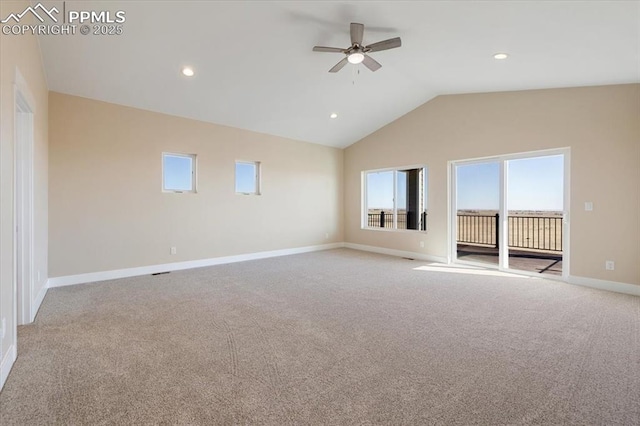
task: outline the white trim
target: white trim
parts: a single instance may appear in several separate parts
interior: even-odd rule
[[[41,37],[36,37],[36,38],[38,45],[38,51],[40,59],[40,67],[42,71],[42,73],[44,77],[45,83],[47,90],[49,89],[48,78],[44,64],[45,64],[43,53],[43,50],[41,46]]]
[[[500,168],[499,181],[500,190],[499,213],[501,221],[499,228],[499,258],[496,266],[500,271],[518,273],[523,272],[510,268],[508,264],[508,236],[506,231],[508,227],[508,210],[507,206],[508,192],[508,161],[532,158],[538,158],[563,155],[563,232],[562,236],[563,246],[562,280],[567,282],[570,275],[570,175],[570,157],[571,151],[570,147],[563,147],[536,151],[532,151],[461,160],[447,161],[448,205],[448,222],[447,227],[448,243],[448,255],[452,263],[467,264],[475,264],[475,263],[458,259],[456,235],[457,229],[457,167],[477,164],[498,163]],[[487,268],[495,265],[488,264],[487,263]],[[545,275],[554,279],[551,275]]]
[[[20,72],[17,66],[15,68],[14,87],[21,92],[21,93],[29,107],[31,113],[35,115],[36,111],[35,107],[36,105],[35,99],[29,88],[28,84]]]
[[[508,161],[499,161],[499,222],[495,223],[499,227],[497,236],[499,245],[498,256],[498,265],[500,270],[505,270],[509,269],[509,250],[508,219],[509,219],[507,202],[508,202],[509,191],[508,180],[509,166]]]
[[[30,323],[34,321],[36,316],[45,297],[49,286],[49,281],[47,280],[44,285],[40,290],[37,296],[34,300],[32,304]]]
[[[385,248],[381,247],[349,243],[344,243],[345,248],[382,254],[398,257],[408,258],[441,263],[448,263],[446,257],[434,256],[421,253],[406,251]]]
[[[399,171],[406,170],[423,168],[427,168],[427,164],[421,163],[419,164],[407,165],[403,165],[395,167],[390,167],[374,169],[370,169],[362,171],[362,173],[373,173],[391,171]]]
[[[360,215],[360,220],[361,222],[360,229],[366,229],[368,224],[363,212],[367,211],[367,205],[366,207],[368,190],[367,185],[367,171],[361,171],[361,182],[360,189],[361,187],[360,202],[361,207],[360,210],[361,214]]]
[[[427,185],[428,166],[425,163],[420,165],[414,165],[380,169],[374,169],[361,171],[361,230],[378,230],[401,231],[420,232],[427,233],[426,224],[425,225],[425,230],[419,229],[397,229],[398,219],[398,208],[396,200],[398,200],[398,173],[410,170],[423,170],[422,174],[421,185],[418,185],[418,193],[421,187],[428,197],[420,197],[424,202],[421,207],[419,225],[422,217],[422,212],[426,211],[428,205],[427,200],[430,192]],[[380,173],[393,172],[393,181],[392,185],[393,191],[393,228],[388,228],[372,227],[368,226],[368,174]]]
[[[455,165],[455,161],[448,161],[447,164],[447,263],[453,263],[457,261],[457,244],[456,237],[457,225],[457,213],[456,209],[457,205],[457,179]],[[455,211],[456,215],[454,216]]]
[[[13,286],[14,308],[14,338],[17,342],[17,325],[28,324],[33,312],[33,279],[34,239],[34,128],[35,103],[34,98],[24,78],[16,66],[14,84],[14,126],[13,161],[14,167],[13,174],[14,178],[13,187],[13,228],[12,232],[13,248]]]
[[[568,147],[561,150],[563,154],[564,162],[563,169],[564,167],[563,196],[563,232],[562,236],[563,246],[563,253],[562,276],[565,281],[568,281],[571,273],[570,256],[571,248],[570,250],[571,216],[571,148]]]
[[[234,190],[237,195],[261,195],[261,162],[259,161],[235,160],[234,174],[235,176],[234,183],[235,187]],[[238,172],[237,168],[238,164],[246,165],[250,165],[254,167],[254,191],[250,192],[237,192]]]
[[[406,229],[383,228],[377,227],[366,227],[361,229],[363,231],[385,232],[409,233],[414,233],[419,232],[425,234],[429,231],[424,230]]]
[[[7,352],[0,365],[0,390],[2,389],[8,377],[12,367],[15,362],[17,358],[17,349],[15,344],[12,344]]]
[[[161,160],[162,164],[162,178],[161,187],[163,193],[192,194],[197,194],[197,154],[190,154],[171,152],[162,152]],[[191,170],[191,189],[187,190],[179,190],[169,189],[165,188],[165,156],[177,157],[182,158],[190,158],[192,167]]]
[[[561,148],[556,148],[533,151],[518,152],[507,154],[489,156],[470,159],[454,160],[450,161],[450,163],[455,163],[459,165],[466,165],[482,163],[493,161],[504,161],[550,156],[561,155],[566,154],[566,150],[570,150],[570,147],[559,147]]]
[[[640,296],[640,285],[631,284],[598,279],[583,277],[569,275],[566,282],[570,284],[593,288],[603,290],[632,295]]]
[[[341,248],[345,248],[394,256],[447,264],[451,264],[446,257],[435,256],[420,253],[345,242],[269,251],[199,260],[116,270],[51,278],[39,295],[37,306],[39,307],[46,294],[46,289],[71,285],[151,274],[159,272],[173,271],[210,266],[253,260]],[[583,277],[569,276],[569,280],[563,280],[558,277],[547,275],[522,274],[512,271],[504,271],[520,275],[524,275],[538,278],[555,280],[575,285],[640,296],[640,285],[616,282]],[[486,268],[486,265],[475,265],[477,266]]]
[[[398,179],[398,170],[394,170],[393,173],[393,229],[397,229],[398,207],[398,195],[397,191]],[[362,213],[364,213],[368,215],[368,211]],[[367,203],[368,205],[368,198]],[[407,200],[404,201],[407,202]]]
[[[327,244],[252,253],[197,260],[122,269],[57,277],[50,278],[48,287],[50,288],[130,277],[145,275],[162,272],[174,271],[211,266],[253,260],[319,251],[345,247],[343,242]]]

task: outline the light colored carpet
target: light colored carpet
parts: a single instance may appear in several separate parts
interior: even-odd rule
[[[640,298],[536,279],[417,270],[422,262],[342,249],[49,290],[35,324],[19,328],[19,357],[0,397],[1,425],[74,424],[440,424],[510,424],[640,425]]]

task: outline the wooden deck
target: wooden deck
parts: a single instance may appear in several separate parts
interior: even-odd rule
[[[511,269],[562,276],[562,253],[556,253],[529,251],[509,249],[509,266]],[[498,249],[493,247],[478,246],[462,244],[458,244],[457,249],[457,256],[459,260],[494,264],[498,265]]]

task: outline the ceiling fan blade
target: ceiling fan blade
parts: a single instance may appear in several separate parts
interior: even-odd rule
[[[328,71],[331,73],[335,73],[342,69],[348,62],[348,61],[347,57],[345,57],[332,68]]]
[[[394,38],[382,41],[366,46],[365,50],[368,52],[374,52],[396,48],[401,46],[401,41],[400,37]]]
[[[312,51],[319,52],[343,53],[347,50],[340,48],[330,47],[318,46],[314,46]]]
[[[362,43],[363,37],[364,25],[359,23],[351,23],[350,25],[351,43],[361,45]]]
[[[362,63],[373,72],[377,71],[382,65],[368,55],[365,55]]]

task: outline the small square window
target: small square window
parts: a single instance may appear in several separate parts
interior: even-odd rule
[[[186,154],[163,153],[162,157],[163,163],[163,183],[162,187],[164,192],[196,192],[196,155]]]
[[[237,194],[254,195],[260,195],[260,162],[254,162],[236,161],[235,170],[235,191]]]

